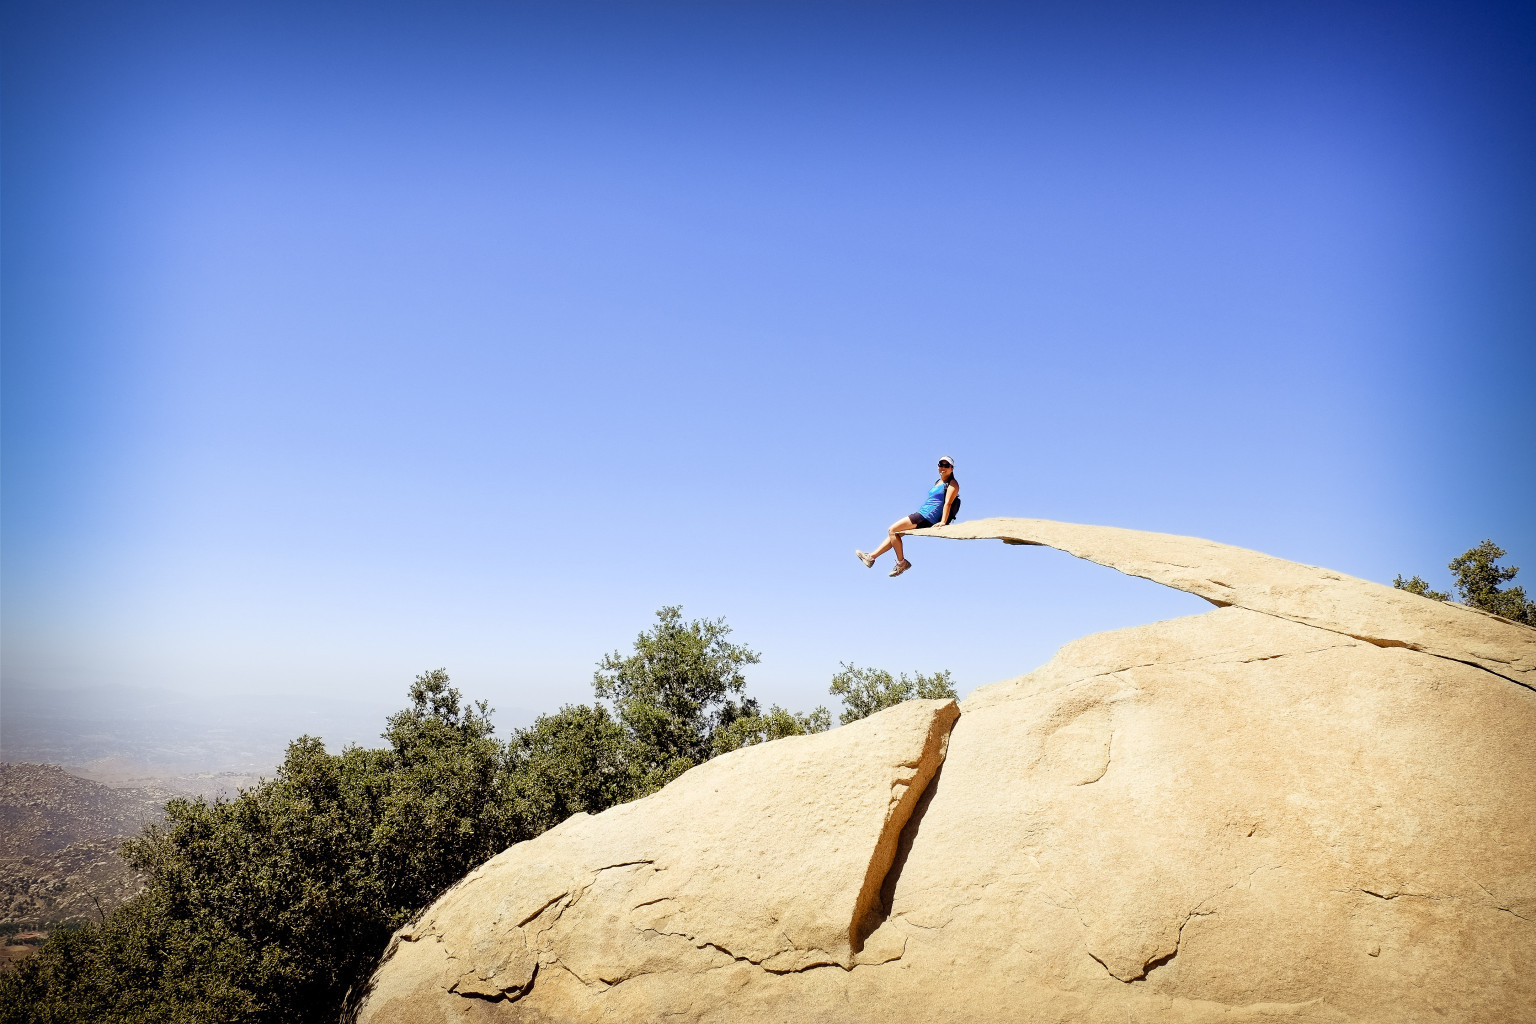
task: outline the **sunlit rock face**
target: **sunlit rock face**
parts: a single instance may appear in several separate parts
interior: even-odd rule
[[[977,690],[965,703],[915,701],[830,733],[749,747],[694,769],[657,795],[598,815],[579,817],[482,865],[396,938],[359,1015],[362,1022],[765,1022],[1536,1021],[1536,630],[1331,572],[1201,540],[1030,520],[992,519],[924,532],[930,536],[1045,544],[1204,596],[1219,607],[1207,614],[1079,639],[1034,673]]]

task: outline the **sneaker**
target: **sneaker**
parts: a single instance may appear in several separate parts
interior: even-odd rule
[[[866,554],[861,550],[855,550],[856,557],[864,564],[866,568],[872,568],[875,562],[874,557]]]
[[[911,568],[911,563],[904,559],[896,564],[887,576],[895,577],[900,575]]]

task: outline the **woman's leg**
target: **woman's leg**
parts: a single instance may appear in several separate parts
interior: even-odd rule
[[[900,534],[915,529],[909,517],[904,517],[889,527],[887,538],[870,555],[871,560],[876,559],[886,551],[894,549],[898,562],[905,561],[904,557]]]

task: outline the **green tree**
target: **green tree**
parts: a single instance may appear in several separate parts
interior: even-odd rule
[[[953,698],[957,696],[947,669],[928,675],[917,673],[911,679],[903,672],[898,678],[883,670],[859,668],[850,663],[841,663],[841,670],[833,677],[829,692],[843,701],[845,709],[840,716],[840,722],[845,725],[910,699],[928,699]]]
[[[249,946],[220,928],[207,929],[172,916],[157,895],[148,892],[116,910],[105,922],[53,933],[40,951],[0,976],[0,1024],[242,1024],[264,1020],[258,998],[252,993]]]
[[[1449,597],[1448,593],[1435,591],[1430,588],[1428,583],[1417,575],[1406,581],[1399,575],[1394,578],[1393,587],[1437,601],[1446,601]]]
[[[658,624],[635,639],[634,653],[626,657],[617,651],[603,658],[592,682],[598,698],[610,701],[628,736],[640,794],[653,792],[688,769],[713,757],[715,732],[756,711],[755,703],[741,697],[746,683],[741,669],[759,662],[760,654],[726,640],[731,632],[724,619],[683,621],[680,606],[666,606],[657,612]]]
[[[391,716],[383,736],[390,746],[383,752],[349,748],[340,760],[346,772],[351,812],[365,815],[375,823],[368,840],[378,877],[387,883],[385,894],[391,920],[401,922],[476,865],[529,833],[503,799],[508,781],[506,747],[495,738],[490,709],[483,700],[467,706],[443,668],[418,676],[410,690],[411,706]]]
[[[766,712],[753,711],[737,718],[728,725],[715,731],[713,738],[714,753],[719,754],[743,747],[790,736],[814,734],[827,731],[831,726],[830,714],[825,707],[818,707],[808,714],[791,712],[775,704]]]
[[[1486,540],[1452,560],[1448,565],[1455,578],[1454,588],[1463,603],[1517,622],[1536,625],[1536,603],[1527,598],[1522,587],[1503,587],[1515,578],[1520,568],[1500,566],[1497,561],[1507,553],[1490,539]]]
[[[520,824],[527,834],[536,835],[580,812],[596,813],[633,798],[639,789],[636,767],[631,758],[627,733],[603,706],[567,705],[557,714],[540,716],[533,726],[516,732],[510,748],[512,802]]]

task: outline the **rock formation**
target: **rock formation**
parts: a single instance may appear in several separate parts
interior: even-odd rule
[[[595,816],[578,816],[480,866],[394,939],[358,1017],[363,1022],[1004,1022],[1536,1022],[1536,630],[1357,579],[1200,539],[1018,519],[988,519],[923,532],[928,536],[1044,544],[1210,599],[1214,612],[1076,640],[1033,674],[978,689],[964,702],[914,701],[829,733],[748,747],[695,768],[658,794]]]

